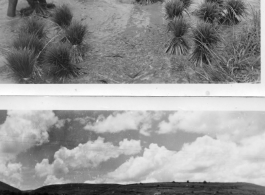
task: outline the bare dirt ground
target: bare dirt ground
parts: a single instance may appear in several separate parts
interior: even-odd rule
[[[84,63],[79,64],[86,73],[77,78],[67,81],[66,83],[129,83],[141,84],[150,83],[187,83],[191,82],[196,83],[196,81],[191,79],[193,73],[188,73],[180,66],[176,66],[176,61],[181,61],[181,59],[176,57],[165,54],[165,47],[169,40],[169,36],[166,32],[165,20],[164,22],[161,3],[152,4],[147,6],[133,4],[133,0],[52,0],[57,5],[64,3],[69,4],[74,13],[75,19],[80,20],[87,25],[90,33],[87,39],[90,49]],[[19,26],[21,18],[17,17],[13,19],[6,17],[5,18],[8,0],[0,0],[0,14],[3,18],[0,18],[0,52],[5,53],[9,46],[16,30]],[[0,53],[0,83],[12,83],[16,82],[12,78],[8,69],[5,65],[3,56]],[[247,3],[258,9],[260,8],[260,0],[246,0]],[[20,0],[18,4],[18,10],[28,5],[25,0]],[[190,9],[191,12],[195,10],[197,6],[202,0],[196,0],[196,2]],[[191,21],[195,22],[195,19],[191,15]]]

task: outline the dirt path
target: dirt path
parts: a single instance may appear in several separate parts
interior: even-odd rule
[[[181,59],[165,54],[165,47],[169,40],[169,36],[165,30],[165,25],[163,20],[162,7],[160,3],[144,6],[133,4],[133,0],[52,0],[56,5],[64,3],[69,4],[72,9],[77,20],[82,20],[83,23],[88,25],[90,33],[87,41],[91,47],[86,60],[80,65],[87,74],[82,75],[76,79],[72,79],[67,83],[188,83],[187,76],[184,71],[182,66],[180,66]],[[9,45],[13,35],[19,24],[19,17],[11,20],[5,17],[0,20],[0,44],[1,48],[0,52],[5,52],[4,49]],[[3,59],[0,54],[0,83],[12,83],[14,82],[8,73],[6,66],[4,66]],[[0,0],[0,15],[6,15],[7,0]],[[261,0],[248,0],[247,3],[251,3],[258,7]],[[27,6],[26,1],[21,0],[18,5],[18,9],[24,6]],[[196,4],[190,10],[196,9]]]

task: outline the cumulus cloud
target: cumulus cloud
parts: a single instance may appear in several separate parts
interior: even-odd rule
[[[194,112],[190,112],[180,111],[173,114],[169,115],[168,120],[160,122],[158,134],[174,133],[172,132],[182,131],[196,133],[207,134],[213,136],[217,136],[221,139],[226,139],[239,140],[245,137],[255,135],[263,132],[265,126],[264,113],[258,112],[200,112],[198,111]]]
[[[137,130],[142,134],[147,136],[150,135],[150,128],[152,127],[152,123],[154,120],[158,120],[163,116],[162,112],[150,112],[138,111],[140,112],[134,111],[129,111],[125,112],[116,112],[112,114],[107,117],[106,118],[102,115],[99,116],[95,123],[90,123],[85,126],[84,129],[97,132],[98,133],[103,133],[107,132],[112,133],[117,133],[122,131],[133,130]]]
[[[53,175],[49,175],[44,182],[44,185],[60,184],[70,183],[70,180],[66,180],[63,178],[58,178]]]
[[[0,142],[0,153],[15,154],[15,155],[25,151],[32,147],[36,145],[40,145],[49,141],[49,137],[48,132],[51,126],[53,126],[59,120],[52,111],[8,111],[8,115],[6,120],[0,127],[0,135],[1,139],[5,140],[4,142]]]
[[[48,159],[43,159],[41,163],[36,164],[35,169],[37,176],[41,177],[45,177],[51,175],[55,175],[65,174],[69,172],[69,170],[75,170],[83,168],[93,168],[97,167],[100,163],[104,162],[112,158],[116,158],[123,154],[126,155],[133,155],[139,153],[141,150],[141,146],[140,141],[133,140],[129,140],[125,139],[119,143],[119,146],[115,146],[109,142],[104,142],[103,138],[99,137],[96,141],[89,141],[84,144],[80,144],[76,147],[72,149],[68,149],[63,147],[57,151],[54,155],[54,161],[50,165]]]
[[[49,141],[49,136],[48,132],[51,126],[57,123],[58,119],[52,111],[8,111],[6,120],[0,127],[0,139],[2,140],[0,143],[0,157],[1,155],[0,164],[0,180],[5,181],[16,186],[21,182],[22,176],[22,163],[15,163],[16,157],[19,153],[27,151],[30,148],[37,145],[41,145]]]
[[[227,140],[218,140],[206,135],[198,138],[193,143],[185,144],[180,151],[173,151],[167,150],[164,146],[160,147],[156,144],[152,144],[144,150],[143,156],[132,157],[114,171],[109,173],[106,177],[108,181],[119,182],[123,183],[152,181],[152,182],[169,181],[184,181],[188,180],[197,181],[201,181],[205,180],[209,181],[226,182],[249,182],[263,185],[265,182],[265,159],[264,155],[265,145],[265,134],[263,130],[263,134],[244,138],[237,143]]]

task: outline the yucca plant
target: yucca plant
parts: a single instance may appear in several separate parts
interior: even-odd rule
[[[43,40],[38,38],[36,35],[32,34],[24,33],[20,33],[17,38],[13,41],[13,47],[19,50],[20,49],[28,49],[32,51],[34,55],[36,55],[44,48],[44,44]]]
[[[28,83],[33,79],[34,79],[34,65],[35,67],[36,60],[35,56],[33,52],[27,48],[23,49],[20,49],[16,50],[16,49],[7,54],[6,59],[6,65],[11,69],[14,76],[19,82]]]
[[[240,22],[240,18],[244,16],[247,12],[247,7],[245,3],[241,0],[227,0],[224,6],[225,6],[225,13],[222,19],[224,21],[222,22],[229,25],[238,24]]]
[[[55,7],[55,5],[51,3],[47,3],[46,0],[27,0],[28,4],[29,2],[30,7],[25,8],[21,9],[21,11],[20,12],[22,16],[28,16],[34,13],[35,13],[40,16],[45,17],[49,17],[50,15],[48,9],[51,9]]]
[[[73,62],[76,63],[82,62],[86,50],[85,49],[84,39],[86,38],[88,32],[87,30],[87,26],[84,25],[80,22],[75,21],[70,24],[70,25],[65,31],[65,36],[66,40],[68,40],[72,46],[71,51],[71,57]]]
[[[215,22],[219,22],[220,19],[222,15],[222,10],[220,6],[216,3],[212,2],[205,2],[200,5],[198,10],[196,14],[197,16],[197,17],[206,22],[210,22],[211,23]]]
[[[80,73],[80,69],[75,65],[71,62],[70,47],[68,44],[64,43],[57,43],[59,44],[55,44],[48,48],[44,55],[44,61],[45,65],[49,67],[51,71],[50,72],[50,73],[55,81],[60,81],[64,82],[65,79],[73,77],[77,77]]]
[[[175,18],[175,19],[170,21],[168,24],[168,31],[172,33],[172,38],[169,45],[166,50],[166,53],[182,55],[186,55],[190,49],[188,41],[186,36],[190,27],[188,23],[183,19],[182,18],[180,19]]]
[[[192,0],[180,0],[183,4],[186,10],[187,9],[190,7],[193,2]]]
[[[193,61],[197,67],[198,63],[202,67],[203,63],[207,64],[211,64],[213,57],[215,57],[215,50],[217,45],[221,40],[220,33],[216,27],[209,23],[203,23],[205,22],[198,24],[196,28],[193,31],[194,49],[191,56],[191,61]]]
[[[219,5],[219,6],[223,6],[224,2],[224,0],[205,0],[205,2],[210,3],[215,3]]]
[[[32,16],[30,17],[23,22],[25,23],[21,26],[20,31],[21,33],[32,34],[30,35],[35,35],[40,39],[42,39],[46,37],[45,24],[40,18],[35,16]]]
[[[67,5],[63,5],[61,6],[56,8],[54,12],[52,17],[52,21],[59,25],[60,27],[64,28],[68,27],[71,23],[73,16],[73,14],[69,7]]]
[[[164,9],[165,19],[170,20],[175,19],[173,18],[178,17],[182,18],[184,13],[184,12],[188,13],[186,8],[183,2],[179,0],[166,0],[164,3],[163,7]]]

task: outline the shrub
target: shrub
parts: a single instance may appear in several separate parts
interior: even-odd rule
[[[183,4],[186,9],[189,8],[192,3],[192,0],[180,0]]]
[[[56,8],[53,15],[52,20],[54,22],[60,26],[60,27],[64,28],[68,27],[71,23],[73,16],[73,15],[70,9],[67,5],[63,5],[61,6]]]
[[[69,27],[65,30],[65,33],[66,37],[72,45],[81,45],[83,43],[85,36],[86,38],[87,32],[87,26],[82,25],[80,22],[75,22],[77,21],[73,22],[72,22]]]
[[[28,49],[32,51],[34,55],[36,55],[42,50],[44,46],[44,42],[35,35],[24,33],[20,33],[17,38],[13,41],[13,47],[17,49]]]
[[[8,53],[6,57],[7,65],[12,71],[13,74],[16,79],[20,82],[28,82],[32,79],[33,79],[34,68],[36,61],[34,54],[32,51],[26,48],[26,49],[13,50],[12,52]]]
[[[215,3],[219,5],[220,6],[222,6],[224,4],[224,0],[205,0],[205,2],[210,3]]]
[[[187,9],[185,7],[184,3],[182,1],[178,0],[166,0],[164,3],[163,7],[164,9],[165,19],[170,20],[175,19],[173,18],[178,17],[182,18],[185,11],[187,14]]]
[[[237,24],[240,22],[240,17],[243,17],[247,12],[247,7],[245,3],[241,0],[227,0],[224,6],[225,10],[225,14],[222,19],[222,23],[230,25]]]
[[[31,16],[33,17],[30,17],[26,20],[25,21],[21,28],[20,27],[20,32],[29,34],[34,35],[35,35],[40,39],[45,38],[46,34],[45,29],[45,23],[39,18],[35,16]]]
[[[195,62],[196,67],[199,63],[201,67],[203,63],[208,64],[210,64],[212,59],[215,55],[215,54],[214,50],[218,43],[221,39],[218,29],[211,24],[209,23],[201,23],[197,25],[197,26],[193,31],[194,49],[194,50],[191,57],[191,61]]]
[[[142,4],[147,4],[145,5],[150,4],[164,1],[162,0],[136,0],[137,3]]]
[[[205,2],[201,4],[196,14],[197,16],[197,17],[206,22],[210,22],[211,23],[215,22],[219,22],[220,19],[222,15],[222,10],[220,6],[216,3],[212,2]]]
[[[68,44],[60,43],[59,44],[55,44],[48,48],[44,55],[44,61],[45,65],[51,68],[51,74],[55,80],[64,82],[65,79],[72,77],[76,77],[80,74],[79,69],[78,67],[71,62],[70,51],[70,47]]]
[[[168,32],[169,30],[172,34],[172,38],[170,43],[167,49],[166,48],[166,53],[170,52],[172,54],[185,55],[187,54],[189,49],[190,49],[187,39],[185,36],[188,32],[190,26],[189,25],[184,19],[179,19],[175,18],[175,19],[169,22],[168,25]]]

